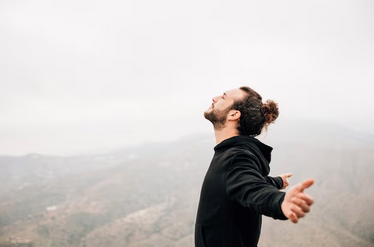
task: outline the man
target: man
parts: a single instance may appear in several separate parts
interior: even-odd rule
[[[269,166],[272,148],[264,144],[254,137],[260,134],[263,129],[267,130],[268,125],[274,122],[279,114],[277,104],[269,100],[264,104],[260,95],[249,87],[243,87],[228,91],[223,94],[213,98],[212,106],[204,113],[205,118],[212,122],[214,128],[216,140],[215,153],[203,183],[200,198],[195,228],[195,247],[256,247],[259,239],[261,227],[261,219],[263,215],[283,220],[290,219],[294,224],[309,211],[314,200],[308,195],[303,191],[313,184],[314,180],[310,179],[289,189],[287,193],[279,191],[288,185],[287,179],[292,174],[285,174],[278,177],[272,177],[268,176],[270,170]]]

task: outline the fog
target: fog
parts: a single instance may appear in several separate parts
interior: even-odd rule
[[[1,0],[0,7],[0,155],[23,155],[29,153],[63,155],[96,152],[153,141],[168,141],[196,132],[212,132],[211,124],[203,118],[203,112],[210,106],[212,97],[239,86],[248,85],[261,94],[264,100],[271,99],[279,103],[280,119],[309,119],[338,125],[363,134],[374,134],[372,127],[374,121],[372,96],[374,77],[374,2],[370,1],[221,1],[71,1],[19,1]]]

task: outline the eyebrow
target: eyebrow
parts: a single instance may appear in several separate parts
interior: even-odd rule
[[[222,94],[226,97],[227,97],[227,94],[225,93]]]

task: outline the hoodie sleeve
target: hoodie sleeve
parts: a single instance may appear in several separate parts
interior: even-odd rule
[[[259,166],[250,153],[243,152],[234,156],[230,162],[226,179],[226,191],[230,199],[236,201],[244,206],[252,209],[256,212],[273,218],[285,220],[288,219],[284,215],[281,209],[281,204],[283,201],[285,194],[284,192],[280,192],[277,188],[269,184],[259,171]]]
[[[281,189],[283,186],[283,181],[281,177],[280,176],[274,177],[269,176],[265,177],[266,181],[270,184],[277,188],[277,189]]]

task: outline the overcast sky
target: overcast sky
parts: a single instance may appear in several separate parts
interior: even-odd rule
[[[212,131],[211,124],[203,118],[203,112],[210,106],[212,97],[227,90],[244,85],[250,86],[262,95],[264,100],[271,99],[278,102],[282,118],[309,118],[338,124],[362,133],[374,133],[374,89],[374,1],[339,0],[325,1],[208,1],[138,0],[134,1],[44,0],[0,0],[0,155],[23,155],[29,153],[68,155],[108,149],[151,141],[167,141],[195,132]]]

